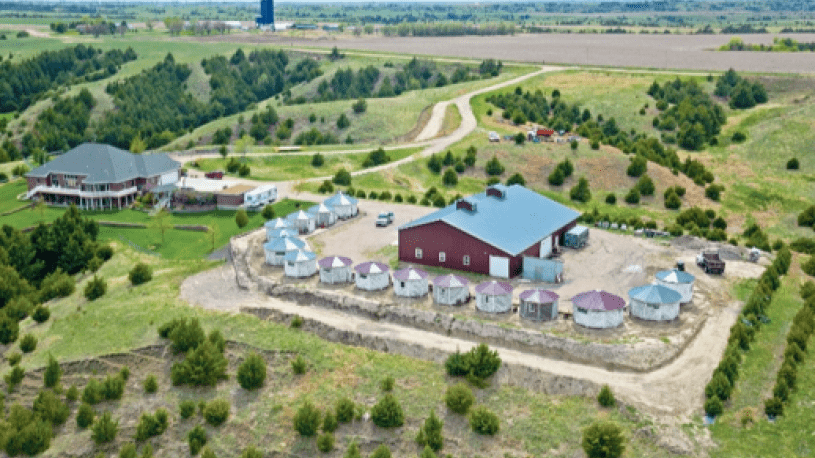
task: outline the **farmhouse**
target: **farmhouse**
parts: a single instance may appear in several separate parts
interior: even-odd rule
[[[351,268],[352,261],[349,257],[332,256],[323,258],[319,262],[319,268],[320,282],[328,284],[348,283],[353,281],[353,276]]]
[[[397,296],[408,297],[420,297],[426,295],[429,289],[428,278],[428,273],[420,269],[409,267],[404,269],[398,270],[393,274],[394,284],[394,291]]]
[[[623,323],[625,302],[622,298],[613,294],[603,291],[594,290],[578,294],[572,298],[573,308],[573,315],[575,323],[584,327],[597,329],[612,328],[619,326]]]
[[[133,203],[136,197],[148,184],[153,187],[173,185],[179,180],[180,164],[164,154],[147,154],[137,155],[108,145],[92,143],[85,143],[74,148],[26,174],[28,185],[27,198],[41,199],[48,204],[61,205],[73,204],[82,209],[119,209]]]
[[[641,319],[653,321],[669,321],[679,317],[681,294],[665,286],[656,284],[634,287],[628,291],[630,302],[629,301],[631,315]]]
[[[506,186],[498,184],[487,188],[485,192],[464,198],[449,206],[399,227],[399,261],[471,272],[505,278],[513,277],[521,274],[524,257],[545,258],[561,243],[562,235],[574,226],[580,213],[518,185]]]

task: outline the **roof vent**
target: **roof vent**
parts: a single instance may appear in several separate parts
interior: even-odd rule
[[[468,199],[461,199],[456,202],[456,209],[462,209],[471,212],[477,212],[477,206],[476,202]]]
[[[495,185],[491,186],[486,189],[486,195],[494,197],[500,199],[504,199],[506,196],[506,186],[498,184],[500,185]]]

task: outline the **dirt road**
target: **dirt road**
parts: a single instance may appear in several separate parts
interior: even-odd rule
[[[447,107],[449,106],[449,102],[442,102],[436,104],[433,108],[430,119],[423,129],[416,138],[417,141],[422,141],[429,140],[437,136],[441,130],[443,123]]]

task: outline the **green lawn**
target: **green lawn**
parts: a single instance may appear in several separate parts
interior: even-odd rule
[[[258,157],[247,156],[246,163],[251,167],[251,174],[250,178],[259,180],[272,181],[283,181],[303,179],[325,176],[332,176],[342,168],[351,171],[361,170],[363,162],[369,153],[352,153],[350,154],[332,154],[324,155],[324,164],[318,168],[311,165],[312,155],[298,154]],[[225,170],[228,159],[218,159],[198,160],[196,169],[204,171]],[[421,148],[406,148],[386,152],[393,162],[417,153]]]
[[[152,217],[141,211],[127,209],[119,211],[85,211],[84,215],[95,220],[146,224],[148,228],[126,228],[100,227],[99,240],[107,240],[129,245],[137,249],[158,254],[167,259],[199,259],[212,251],[211,235],[207,233],[174,229],[170,229],[165,232],[163,243],[160,231],[150,227]],[[216,228],[215,249],[219,248],[227,243],[230,237],[260,227],[265,221],[259,212],[249,213],[249,223],[244,229],[238,228],[235,222],[235,211],[218,211],[197,213],[173,213],[167,220],[167,225],[204,225]],[[8,216],[0,217],[0,225],[8,225],[19,229],[54,220],[65,212],[65,208],[47,207],[41,212],[35,209],[27,209]],[[26,187],[23,180],[0,186],[0,213],[26,204],[13,198]],[[284,199],[273,205],[277,216],[284,216],[296,210],[298,203],[302,209],[309,207],[312,202]]]

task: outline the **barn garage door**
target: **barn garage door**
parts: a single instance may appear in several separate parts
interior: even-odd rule
[[[539,257],[544,258],[548,257],[551,253],[552,249],[552,240],[551,236],[548,236],[542,240],[540,246],[540,253]]]
[[[504,278],[509,278],[509,258],[505,257],[495,256],[490,256],[489,262],[490,262],[489,266],[490,276]]]

